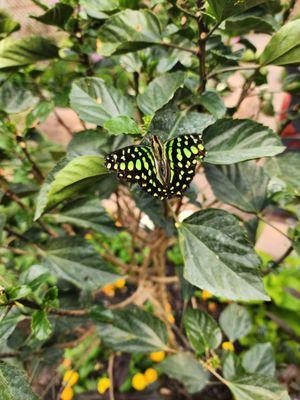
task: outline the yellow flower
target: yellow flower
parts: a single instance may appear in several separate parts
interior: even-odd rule
[[[65,358],[62,362],[62,366],[63,366],[67,369],[71,368],[72,363],[71,359],[66,358],[66,360]]]
[[[208,291],[204,290],[203,289],[201,296],[202,300],[205,301],[210,298],[214,296]]]
[[[90,240],[93,239],[93,235],[90,233],[88,233],[84,235],[84,237],[86,240]]]
[[[111,384],[110,379],[106,377],[99,378],[97,388],[99,393],[102,394],[103,394],[110,388]]]
[[[79,374],[75,371],[73,370],[69,370],[64,374],[63,381],[66,386],[72,386],[76,384],[79,378]]]
[[[175,319],[173,315],[171,313],[167,315],[169,316],[167,317],[169,322],[172,324],[176,323],[175,322]]]
[[[165,352],[163,351],[159,351],[155,352],[152,352],[150,355],[150,359],[155,362],[160,362],[164,360],[165,356]]]
[[[225,342],[223,342],[222,345],[222,349],[229,351],[234,352],[235,349],[233,343],[229,341]]]
[[[122,279],[117,280],[114,284],[114,287],[119,289],[123,288],[126,284],[126,280],[122,278]]]
[[[147,381],[145,375],[141,373],[136,373],[132,378],[131,383],[132,387],[138,391],[143,391],[147,386]]]
[[[103,293],[107,296],[110,297],[114,297],[115,293],[115,289],[113,285],[111,284],[109,284],[105,286],[102,289]]]
[[[148,368],[144,373],[144,375],[148,385],[156,381],[158,377],[157,371],[156,370],[152,368]]]
[[[60,400],[71,400],[73,398],[74,394],[73,390],[70,386],[66,386],[63,390],[60,396]]]

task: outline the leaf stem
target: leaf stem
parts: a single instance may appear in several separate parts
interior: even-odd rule
[[[290,241],[292,240],[288,235],[283,232],[278,228],[274,225],[264,218],[259,214],[256,216],[263,222],[271,227],[279,233],[285,237]]]
[[[256,70],[260,68],[260,66],[237,66],[235,67],[230,67],[224,68],[217,70],[211,72],[207,77],[209,79],[220,74],[233,71],[250,70]]]
[[[195,55],[199,54],[197,53],[199,52],[195,49],[183,47],[179,45],[176,45],[172,43],[168,43],[163,41],[159,42],[157,42],[156,45],[164,46],[167,47],[177,49],[181,51],[183,51],[191,53]]]

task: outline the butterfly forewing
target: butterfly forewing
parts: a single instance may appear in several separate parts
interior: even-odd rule
[[[186,191],[194,177],[198,158],[204,158],[206,153],[200,135],[181,135],[181,136],[171,139],[165,144],[165,153],[169,162],[170,170],[169,197],[176,196],[181,196]]]
[[[130,183],[137,183],[141,188],[154,196],[154,197],[165,198],[167,190],[163,186],[157,177],[157,173],[155,165],[154,156],[151,147],[147,146],[129,146],[116,151],[106,156],[106,160],[105,164],[108,170],[115,172],[119,178]]]

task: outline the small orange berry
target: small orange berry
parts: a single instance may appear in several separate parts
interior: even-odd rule
[[[66,386],[63,390],[60,395],[60,400],[71,400],[73,398],[74,394],[73,390],[70,386]]]
[[[223,342],[222,345],[222,349],[225,350],[229,351],[234,352],[235,349],[233,343],[229,341],[225,342]]]
[[[172,324],[176,323],[175,322],[175,319],[173,315],[171,313],[167,315],[169,316],[167,317],[169,322]]]
[[[146,379],[148,385],[156,381],[158,377],[157,371],[156,370],[152,368],[148,368],[144,373],[144,375]]]
[[[110,379],[106,377],[103,377],[98,380],[97,388],[99,393],[102,394],[103,394],[110,388],[111,384]]]
[[[150,357],[150,359],[154,362],[160,362],[164,360],[165,356],[165,352],[163,351],[155,351],[157,352],[152,352],[149,357]]]
[[[147,386],[147,381],[144,375],[145,374],[140,373],[136,373],[132,378],[131,383],[132,387],[138,391],[140,391],[144,390]]]
[[[114,287],[116,288],[121,289],[124,287],[125,287],[126,283],[126,280],[123,278],[118,280],[114,283]]]
[[[102,289],[103,293],[107,296],[110,297],[114,297],[115,293],[115,289],[113,285],[111,284],[109,284],[105,286]]]
[[[70,370],[66,371],[63,378],[63,382],[64,382],[66,386],[72,386],[76,384],[79,378],[79,374],[75,371],[73,370]]]
[[[215,312],[217,309],[217,303],[213,302],[209,302],[208,305],[208,310],[212,312]]]

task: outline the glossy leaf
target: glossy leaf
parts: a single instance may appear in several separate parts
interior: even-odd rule
[[[211,11],[213,15],[218,21],[222,21],[231,16],[236,15],[245,11],[258,5],[266,2],[268,0],[245,0],[241,1],[231,0],[208,0],[208,4],[210,5]]]
[[[223,377],[228,380],[232,380],[240,376],[245,372],[241,366],[240,358],[235,354],[235,353],[227,351],[229,352],[225,352],[222,358],[222,369]]]
[[[243,354],[242,359],[242,365],[244,369],[247,373],[255,373],[261,375],[269,376],[271,377],[275,375],[275,362],[273,349],[271,343],[258,343],[253,346]]]
[[[156,78],[148,85],[144,93],[137,95],[137,103],[138,107],[142,110],[144,114],[149,115],[153,115],[156,111],[160,109],[172,99],[176,91],[180,87],[184,84],[185,74],[182,72],[176,72],[172,73],[167,73]]]
[[[228,164],[235,163],[251,159],[263,157],[269,157],[283,152],[284,148],[281,143],[279,136],[269,128],[251,120],[227,119],[217,121],[203,132],[203,139],[208,152],[205,161],[214,164]]]
[[[251,247],[247,239],[245,230],[240,224],[238,219],[234,216],[226,211],[214,209],[210,209],[197,212],[183,221],[179,227],[180,241],[185,264],[184,277],[191,283],[199,288],[207,290],[215,295],[234,300],[268,300],[268,296],[264,292],[263,284],[258,272],[260,261],[258,257]]]
[[[231,165],[217,166],[206,164],[205,169],[205,173],[216,197],[222,201],[222,202],[230,204],[244,211],[251,213],[257,213],[261,211],[266,204],[268,182],[269,182],[268,176],[264,173],[264,169],[253,162],[245,162]]]
[[[73,8],[67,4],[61,3],[57,3],[53,7],[49,9],[43,14],[39,16],[32,16],[32,19],[33,18],[40,22],[44,24],[57,26],[61,28],[63,28],[65,24],[71,16],[73,11]]]
[[[269,15],[263,15],[263,12],[257,14],[253,13],[247,13],[232,17],[226,21],[226,29],[232,37],[249,33],[251,31],[259,33],[271,33],[281,28],[276,19]]]
[[[87,13],[90,16],[97,19],[105,19],[109,17],[108,13],[117,9],[118,9],[119,5],[119,0],[79,0],[80,4]]]
[[[35,219],[39,218],[45,210],[70,196],[79,190],[89,186],[93,182],[97,181],[103,175],[107,173],[107,171],[103,164],[103,158],[98,156],[88,155],[84,156],[80,156],[73,159],[65,158],[60,161],[49,174],[41,189],[37,199]]]
[[[159,370],[169,376],[169,377],[177,380],[183,384],[189,393],[194,393],[198,392],[204,388],[208,381],[209,377],[208,373],[204,370],[200,364],[192,354],[180,352],[174,355],[167,357],[164,361],[159,364]]]
[[[167,332],[164,323],[159,319],[151,314],[136,307],[119,310],[113,312],[113,320],[109,323],[105,323],[97,322],[97,331],[104,343],[116,351],[124,351],[132,353],[147,353],[167,349]]]
[[[131,118],[125,115],[123,116],[119,116],[112,119],[110,119],[104,122],[103,126],[109,133],[114,135],[125,134],[139,135],[142,133],[141,132],[138,126],[135,121]]]
[[[217,91],[209,90],[208,90],[201,94],[201,95],[198,100],[198,102],[216,118],[219,119],[219,118],[223,118],[226,113],[226,107],[221,97]]]
[[[28,382],[28,378],[25,374],[25,372],[14,365],[11,365],[5,362],[0,361],[0,386],[1,400],[38,400],[38,398],[33,392]]]
[[[120,278],[106,263],[88,242],[78,237],[71,237],[67,238],[63,238],[53,239],[49,244],[45,250],[44,260],[46,264],[50,269],[52,274],[71,283],[75,286],[81,289],[86,289],[90,290],[97,289],[113,282]]]
[[[38,99],[28,90],[19,85],[14,84],[10,82],[6,82],[1,86],[0,91],[0,110],[2,110],[8,114],[13,114],[22,112],[32,107],[37,103]]]
[[[25,317],[16,312],[9,312],[9,314],[3,318],[3,315],[0,314],[0,343],[1,343],[5,342],[15,329],[18,323],[24,319]],[[6,312],[5,308],[3,308],[2,312]]]
[[[101,205],[100,201],[96,199],[88,200],[84,199],[80,199],[70,203],[56,214],[49,214],[49,218],[59,223],[66,223],[86,229],[91,229],[106,235],[112,235],[117,233],[118,231],[114,224],[113,220],[109,216],[105,209]]]
[[[237,304],[231,304],[225,308],[220,315],[219,322],[222,329],[231,342],[232,342],[247,335],[250,331],[252,327],[252,323],[250,315],[247,309]]]
[[[288,400],[289,398],[288,394],[284,387],[274,380],[269,377],[258,375],[246,375],[248,376],[241,377],[232,381],[228,381],[227,385],[233,394],[236,400]]]
[[[108,120],[122,115],[126,115],[133,118],[133,108],[130,100],[119,91],[112,86],[107,85],[101,78],[81,78],[73,82],[70,97],[70,103],[72,108],[78,113],[79,117],[85,121],[101,126]]]
[[[184,315],[184,325],[189,341],[197,353],[201,354],[211,349],[216,349],[220,345],[222,338],[222,334],[220,329],[218,325],[214,319],[210,315],[203,311],[195,309],[188,309]]]
[[[161,41],[161,29],[159,21],[153,13],[147,10],[143,10],[139,11],[127,9],[116,14],[109,18],[101,27],[98,32],[98,54],[105,56],[109,56],[115,53],[124,53],[139,50]]]
[[[285,65],[292,64],[300,62],[300,19],[295,20],[290,22],[283,26],[274,34],[262,53],[260,57],[260,61],[261,65]]]
[[[52,59],[58,57],[58,47],[50,39],[37,36],[29,36],[24,38],[16,40],[9,37],[5,39],[0,42],[0,69],[12,67],[16,67],[28,65],[34,63],[38,61]]]
[[[35,311],[32,316],[32,320],[31,325],[32,333],[37,340],[43,341],[47,339],[51,334],[53,329],[51,324],[47,317],[46,312],[44,311]]]

